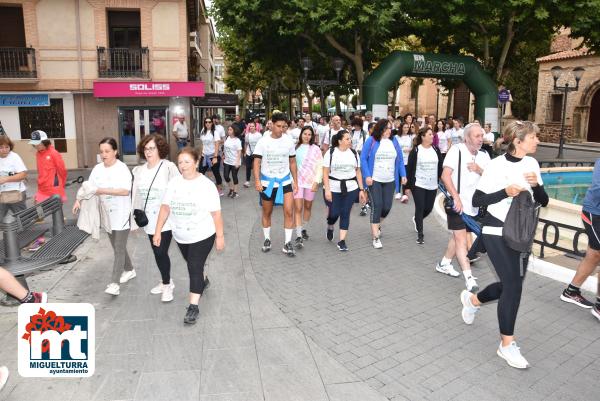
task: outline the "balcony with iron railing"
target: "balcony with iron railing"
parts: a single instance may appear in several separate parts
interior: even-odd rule
[[[26,80],[37,79],[37,73],[35,49],[31,48],[11,47],[0,47],[0,79],[19,79]]]
[[[97,47],[98,63],[98,74],[99,78],[132,78],[149,79],[149,51],[147,47],[139,48],[113,48]]]

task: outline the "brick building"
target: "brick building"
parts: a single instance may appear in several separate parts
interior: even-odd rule
[[[190,128],[194,126],[190,99],[214,88],[211,56],[214,32],[203,1],[185,0],[0,0],[0,120],[6,132],[16,144],[16,149],[30,169],[35,170],[35,153],[27,143],[32,130],[41,129],[47,132],[64,158],[68,168],[93,166],[97,161],[97,144],[102,137],[111,136],[117,138],[123,160],[129,163],[136,163],[135,146],[143,136],[150,133],[163,133],[172,141],[170,133],[175,114],[186,115]]]
[[[557,84],[562,87],[568,82],[571,87],[575,86],[575,80],[572,74],[573,69],[577,67],[583,67],[585,71],[582,77],[577,91],[568,92],[565,117],[565,137],[567,142],[600,142],[600,57],[590,52],[585,48],[579,48],[581,41],[569,37],[570,30],[564,29],[553,41],[551,48],[551,54],[537,59],[539,65],[538,86],[535,120],[540,126],[541,131],[540,140],[550,142],[558,142],[560,134],[564,91],[554,90],[554,82],[551,72],[551,67],[560,66],[563,70],[563,74],[558,80]]]

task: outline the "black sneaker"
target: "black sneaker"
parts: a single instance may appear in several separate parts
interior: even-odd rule
[[[270,239],[265,239],[264,243],[262,247],[262,252],[269,252],[271,248],[271,243]]]
[[[203,291],[205,291],[209,289],[211,284],[211,282],[210,282],[208,277],[205,277],[204,282],[204,286]]]
[[[230,189],[227,196],[231,198],[233,198],[234,191],[231,189]]]
[[[342,240],[337,243],[337,245],[338,249],[343,252],[348,251],[348,248],[345,242],[345,240]]]
[[[424,236],[421,234],[419,234],[416,241],[417,244],[424,244]]]
[[[334,234],[334,230],[329,228],[327,228],[327,231],[326,236],[328,240],[328,241],[332,241],[333,239]]]
[[[300,236],[298,236],[295,240],[294,246],[298,249],[303,247],[303,238]]]
[[[295,255],[295,251],[294,247],[291,242],[287,242],[282,250],[285,253],[290,257],[296,256]]]
[[[600,322],[600,305],[596,304],[595,304],[592,309],[591,312],[593,316],[595,316]]]
[[[594,304],[586,299],[586,298],[582,296],[580,292],[569,292],[566,288],[561,295],[560,298],[562,301],[574,304],[580,307],[587,309],[591,309],[594,305]]]
[[[184,318],[184,323],[187,324],[195,324],[199,315],[199,309],[198,305],[189,304],[186,314]]]
[[[366,206],[362,206],[359,214],[361,216],[366,216],[367,212],[367,206],[365,205]]]
[[[301,232],[303,240],[307,240],[309,239],[309,235],[307,234],[307,230],[303,229]]]
[[[233,192],[233,194],[231,196],[232,199],[238,198],[239,196],[240,195],[236,192]]]

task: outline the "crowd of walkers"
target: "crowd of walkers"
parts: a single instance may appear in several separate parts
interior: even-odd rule
[[[309,238],[321,236],[309,231],[314,200],[321,187],[326,210],[325,238],[333,243],[338,224],[337,249],[343,253],[349,250],[348,238],[353,205],[359,203],[359,216],[367,216],[373,249],[382,249],[383,222],[390,215],[395,199],[404,205],[412,197],[414,205],[412,221],[418,246],[425,244],[424,221],[433,211],[439,187],[447,196],[444,207],[450,237],[445,251],[434,270],[454,278],[462,276],[451,263],[455,259],[462,273],[465,288],[460,295],[463,321],[472,325],[481,306],[497,301],[498,321],[501,340],[496,353],[511,366],[524,369],[529,366],[515,341],[515,326],[530,254],[510,248],[503,236],[513,201],[524,194],[539,207],[547,206],[549,200],[544,188],[538,164],[530,155],[536,152],[539,128],[529,121],[515,121],[507,126],[500,142],[495,140],[489,124],[482,126],[476,121],[464,126],[462,119],[436,120],[433,116],[415,120],[412,115],[375,119],[371,113],[346,120],[339,116],[313,122],[309,115],[290,120],[285,114],[275,111],[263,128],[259,121],[244,123],[239,118],[225,129],[217,116],[205,118],[192,147],[178,137],[177,163],[169,161],[170,147],[164,135],[147,135],[138,143],[137,152],[143,163],[131,171],[119,158],[118,142],[110,136],[101,140],[98,148],[101,162],[93,168],[88,181],[80,189],[72,208],[74,215],[79,213],[80,227],[91,232],[101,229],[108,234],[114,257],[110,280],[104,291],[118,297],[126,283],[136,277],[136,271],[126,248],[130,231],[140,228],[148,238],[161,281],[148,292],[161,296],[161,302],[172,302],[175,284],[171,276],[170,243],[175,241],[187,265],[189,276],[189,304],[183,322],[192,325],[199,319],[199,299],[211,284],[203,269],[213,248],[224,250],[225,242],[220,196],[225,196],[223,181],[228,185],[228,196],[233,199],[239,196],[239,169],[245,165],[244,189],[256,191],[261,208],[262,252],[269,252],[273,246],[271,237],[272,215],[278,204],[282,206],[284,233],[283,253],[293,258]],[[600,262],[600,164],[598,160],[594,169],[594,181],[584,201],[582,218],[590,241],[587,253],[572,282],[561,295],[561,300],[589,309],[600,321],[600,297],[594,304],[583,297],[579,288]],[[0,188],[2,194],[17,191],[19,196],[9,205],[0,203],[2,215],[24,209],[24,182],[26,170],[8,138],[0,135]],[[19,302],[46,302],[47,294],[28,291],[6,270],[0,269],[0,287]],[[52,162],[53,174],[60,182],[49,186],[43,176],[41,190],[64,197],[64,163],[57,168],[50,144],[39,145],[33,138],[31,143]],[[470,268],[485,252],[488,256],[499,280],[481,289]],[[507,144],[506,153],[497,154],[501,142]],[[98,227],[88,227],[93,220]]]

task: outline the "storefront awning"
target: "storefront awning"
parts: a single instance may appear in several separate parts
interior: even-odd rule
[[[99,98],[120,98],[143,97],[203,97],[205,93],[204,86],[204,82],[200,81],[196,82],[106,82],[98,81],[93,83],[93,89],[94,97]]]
[[[239,104],[239,100],[238,95],[234,94],[208,93],[203,97],[193,98],[191,103],[195,106],[200,107],[235,107]]]

